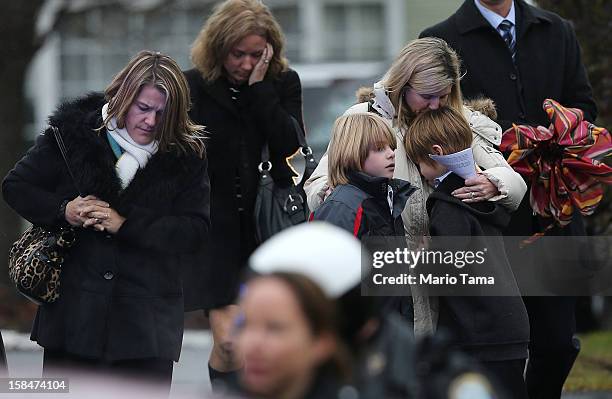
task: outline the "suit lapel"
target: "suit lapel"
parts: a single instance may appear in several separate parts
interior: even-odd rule
[[[473,30],[484,28],[488,28],[494,30],[476,7],[473,0],[466,0],[456,12],[456,22],[459,33],[464,34]]]
[[[529,6],[522,1],[515,1],[516,10],[517,28],[517,45],[520,40],[526,33],[533,24],[538,24],[542,20],[550,22],[552,21],[545,15],[539,12],[539,10]]]

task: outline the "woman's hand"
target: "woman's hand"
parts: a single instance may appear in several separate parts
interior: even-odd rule
[[[465,186],[452,192],[452,195],[467,203],[472,203],[485,201],[499,194],[498,188],[483,174],[479,174],[476,176],[465,180]]]
[[[263,51],[262,55],[252,71],[248,81],[249,86],[254,84],[263,80],[266,74],[271,60],[274,53],[272,45],[270,43],[266,43],[266,47]]]
[[[84,197],[79,196],[66,204],[65,213],[65,220],[72,226],[78,227],[83,226],[88,218],[84,213],[85,209],[91,206],[95,206],[101,208],[109,208],[109,204],[92,195]]]
[[[87,218],[83,225],[84,228],[92,227],[96,230],[101,231],[106,231],[115,235],[126,219],[115,210],[109,207],[106,208],[93,205],[89,207],[87,207],[83,210],[84,214]]]

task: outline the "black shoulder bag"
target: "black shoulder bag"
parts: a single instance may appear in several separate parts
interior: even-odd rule
[[[273,235],[286,228],[307,221],[310,213],[307,205],[305,192],[303,186],[314,171],[318,164],[313,155],[311,148],[307,145],[304,132],[296,119],[291,117],[300,147],[300,153],[304,156],[305,162],[304,172],[298,184],[292,184],[287,187],[278,187],[271,176],[270,171],[273,166],[269,158],[269,150],[267,144],[262,150],[262,160],[258,168],[260,175],[258,190],[254,211],[255,227],[258,243],[262,243]]]
[[[30,226],[11,247],[9,254],[9,277],[21,294],[37,304],[51,303],[59,299],[60,277],[61,269],[67,250],[74,245],[76,236],[73,227],[63,227],[52,230],[39,226]],[[51,126],[54,135],[73,182],[76,183],[69,164],[64,144],[57,127]],[[84,195],[79,190],[80,196]]]

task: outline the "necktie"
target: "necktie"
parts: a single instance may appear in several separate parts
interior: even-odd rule
[[[513,36],[511,32],[512,27],[513,23],[507,20],[503,20],[499,25],[498,28],[500,32],[510,51],[513,60],[515,59],[516,49],[516,41]]]

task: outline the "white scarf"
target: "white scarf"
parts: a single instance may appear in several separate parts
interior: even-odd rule
[[[385,88],[381,81],[374,83],[373,89],[374,97],[372,106],[379,114],[387,119],[392,120],[394,119],[396,113],[394,108],[388,96]]]
[[[122,188],[125,189],[133,179],[137,171],[145,167],[150,157],[158,151],[158,142],[155,140],[149,144],[145,145],[137,144],[130,136],[126,128],[117,128],[116,118],[112,118],[107,124],[107,131],[117,143],[124,151],[117,161],[115,165],[116,172],[121,182]],[[108,102],[102,107],[102,117],[104,121],[107,118]]]

